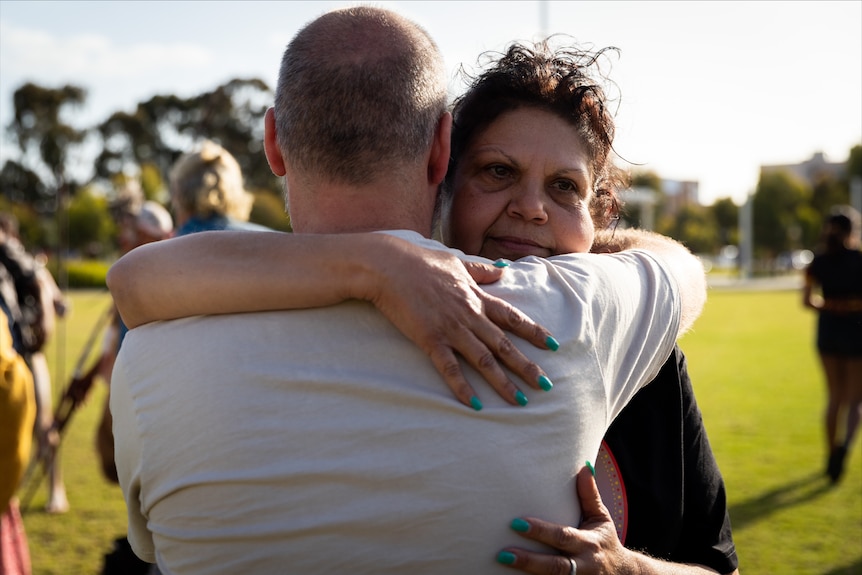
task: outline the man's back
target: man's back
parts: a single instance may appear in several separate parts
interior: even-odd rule
[[[576,525],[578,514],[572,477],[586,459],[593,460],[616,402],[615,393],[632,394],[637,382],[619,383],[628,373],[649,378],[661,365],[655,349],[671,349],[676,326],[651,326],[645,318],[653,312],[669,315],[676,302],[667,284],[657,292],[615,282],[629,299],[619,308],[589,303],[571,317],[552,316],[568,299],[582,297],[565,282],[567,274],[538,259],[531,264],[516,264],[511,274],[488,290],[508,298],[547,324],[563,345],[557,353],[523,348],[545,368],[557,386],[549,393],[532,393],[528,408],[515,408],[489,393],[482,397],[486,407],[478,414],[453,400],[428,358],[368,304],[356,302],[315,310],[205,317],[144,326],[129,333],[115,369],[112,409],[115,413],[118,467],[130,507],[130,537],[138,552],[148,553],[145,531],[151,531],[164,571],[190,573],[243,572],[466,573],[504,572],[493,557],[512,538],[507,523],[517,515],[532,515]],[[631,332],[617,336],[619,351],[637,339],[637,348],[600,363],[595,351],[606,347],[618,321],[625,321]],[[538,298],[524,283],[552,269],[561,276]],[[646,312],[633,319],[617,315],[639,307]],[[581,282],[584,295],[596,286]]]

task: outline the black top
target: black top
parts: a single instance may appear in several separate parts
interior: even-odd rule
[[[701,564],[723,573],[733,572],[738,566],[726,501],[724,482],[710,446],[688,373],[684,354],[677,346],[656,378],[638,393],[615,420],[605,436],[605,447],[613,456],[624,487],[627,521],[624,545],[654,557],[676,562]]]
[[[862,298],[862,252],[843,248],[837,252],[817,254],[806,272],[820,284],[824,298],[831,299]]]

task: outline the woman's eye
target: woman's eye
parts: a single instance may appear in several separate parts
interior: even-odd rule
[[[579,190],[577,185],[575,183],[568,180],[559,180],[554,183],[554,186],[558,191],[569,194],[577,194]]]
[[[496,164],[495,165],[491,165],[488,169],[491,174],[496,177],[500,178],[509,176],[511,172],[506,166]]]

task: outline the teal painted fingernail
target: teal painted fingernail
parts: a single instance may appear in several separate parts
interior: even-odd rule
[[[514,531],[522,533],[529,531],[530,526],[528,522],[520,518],[516,518],[511,522],[510,526]]]
[[[557,351],[560,346],[559,342],[552,336],[548,336],[545,341],[546,346],[552,351]]]
[[[500,268],[504,268],[509,266],[509,263],[502,259],[497,259],[493,264],[495,267]]]
[[[482,402],[476,397],[474,396],[470,398],[470,404],[473,409],[477,411],[481,411],[483,407]]]
[[[497,561],[502,564],[507,565],[512,565],[516,562],[516,557],[513,553],[506,551],[501,551],[497,556]]]
[[[541,388],[545,391],[549,391],[553,388],[553,384],[548,377],[544,375],[540,375],[538,379],[538,383]]]
[[[528,402],[528,400],[526,396],[520,390],[516,393],[515,398],[518,404],[522,406],[526,406]]]
[[[597,476],[596,475],[596,472],[594,467],[591,463],[591,462],[587,460],[586,463],[585,461],[587,467],[590,471],[593,477]]]

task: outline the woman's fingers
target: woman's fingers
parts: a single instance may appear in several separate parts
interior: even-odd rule
[[[590,529],[597,525],[613,526],[613,520],[607,508],[604,504],[597,486],[594,469],[588,461],[586,466],[581,468],[576,477],[576,489],[582,512],[581,529]]]
[[[509,378],[502,369],[494,356],[472,331],[465,327],[448,334],[450,340],[444,344],[442,343],[429,352],[430,357],[438,371],[461,402],[477,410],[482,409],[482,403],[464,375],[455,353],[463,357],[503,399],[513,405],[526,405],[528,399]]]
[[[555,351],[559,345],[548,330],[535,322],[525,314],[507,302],[481,291],[481,295],[487,316],[492,322],[502,329],[518,336],[539,348]],[[487,284],[498,280],[502,275],[504,268],[499,268],[476,262],[463,262],[466,269],[477,284]]]
[[[386,260],[382,281],[373,284],[380,287],[379,293],[370,299],[397,328],[427,353],[438,371],[460,402],[475,409],[481,409],[481,400],[464,374],[459,358],[474,368],[503,399],[515,406],[527,405],[527,397],[511,379],[523,378],[531,388],[549,390],[553,385],[538,365],[525,356],[510,340],[511,333],[543,349],[555,349],[558,345],[548,332],[510,304],[488,294],[478,287],[477,281],[488,283],[498,280],[503,270],[487,264],[464,264],[453,255],[434,251],[409,249],[400,253],[402,258]]]
[[[487,294],[481,293],[486,318],[494,324],[486,326],[484,330],[477,331],[477,335],[502,364],[533,388],[549,391],[553,386],[551,381],[539,365],[532,361],[514,345],[505,330],[514,334],[541,348],[556,351],[560,346],[549,332],[534,322],[521,312],[506,302]]]
[[[533,388],[548,391],[554,386],[551,381],[540,367],[520,351],[512,342],[507,332],[515,335],[539,348],[554,351],[558,350],[559,344],[549,331],[535,322],[525,314],[507,302],[491,295],[478,288],[475,292],[481,303],[482,314],[477,317],[471,328],[480,340],[500,363]],[[475,262],[464,262],[465,267],[473,279],[478,283],[492,283],[502,275],[502,269]],[[488,363],[491,358],[485,357],[480,360],[480,365]],[[499,377],[501,372],[494,369],[492,375]],[[475,366],[476,360],[470,362]]]
[[[507,548],[500,552],[497,557],[498,562],[507,566],[535,575],[571,575],[577,572],[577,566],[573,567],[574,559],[557,555],[550,555],[533,552],[517,548]]]
[[[521,322],[533,323],[517,310],[501,300],[492,297],[477,289],[475,295],[480,303],[459,315],[460,323],[441,334],[445,338],[440,345],[448,345],[480,374],[500,396],[513,405],[526,406],[529,398],[512,382],[504,366],[534,389],[548,391],[553,387],[551,380],[538,365],[525,356],[512,342],[508,335],[491,320],[496,317],[518,315]],[[459,365],[435,360],[436,366],[451,387],[463,378]],[[438,357],[451,359],[441,352]]]
[[[496,558],[499,562],[532,574],[567,574],[571,572],[573,560],[580,575],[628,572],[629,563],[626,551],[618,539],[612,519],[600,498],[592,466],[588,461],[587,466],[580,469],[576,478],[576,487],[582,511],[582,520],[579,528],[553,523],[536,518],[515,518],[509,526],[522,537],[542,543],[558,551],[560,555],[552,555],[511,547],[502,550]]]

